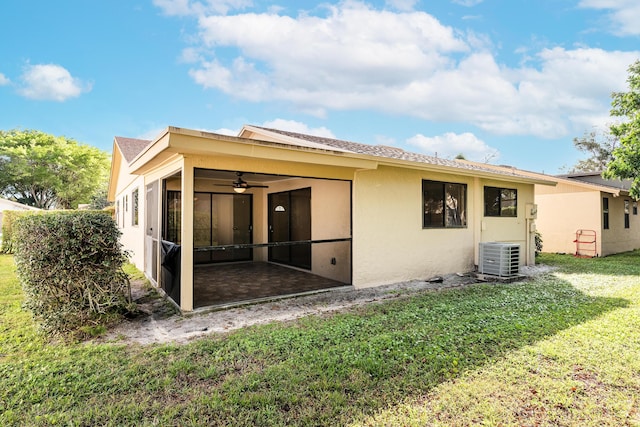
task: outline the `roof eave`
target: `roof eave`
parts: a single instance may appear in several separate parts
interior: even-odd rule
[[[117,143],[115,137],[114,139],[112,153],[110,173],[107,195],[107,200],[111,202],[115,201],[115,194],[116,190],[115,181],[119,173],[120,168],[124,157]]]
[[[505,173],[499,173],[486,170],[469,169],[452,166],[443,165],[413,161],[389,158],[382,158],[379,163],[391,166],[413,167],[417,169],[428,170],[450,173],[466,176],[478,177],[482,178],[529,184],[537,184],[541,185],[556,186],[555,182],[549,180],[517,175],[512,175]]]

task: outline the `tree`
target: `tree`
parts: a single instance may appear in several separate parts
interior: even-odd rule
[[[618,138],[607,132],[601,132],[593,131],[589,133],[585,133],[582,138],[574,138],[573,142],[575,147],[580,151],[591,154],[589,158],[577,162],[575,166],[569,172],[600,172],[605,170],[612,157],[612,153],[618,145]]]
[[[96,192],[100,190],[108,179],[109,165],[109,157],[107,153],[95,147],[84,145],[65,137],[58,137],[34,130],[11,130],[9,131],[0,131],[0,195],[25,204],[45,209],[77,207],[78,203],[89,203]]]
[[[610,179],[628,179],[632,181],[630,195],[636,199],[640,198],[640,61],[637,61],[628,68],[629,76],[627,80],[629,87],[629,92],[612,92],[612,108],[610,112],[610,116],[623,118],[624,120],[610,126],[610,133],[619,140],[619,145],[613,151],[613,158],[602,175]]]

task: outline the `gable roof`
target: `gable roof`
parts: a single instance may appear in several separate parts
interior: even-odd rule
[[[539,174],[534,177],[527,174],[521,174],[519,170],[514,168],[495,168],[489,165],[473,162],[447,159],[406,151],[399,147],[393,147],[381,145],[372,145],[305,134],[251,125],[245,125],[238,136],[259,139],[255,136],[245,136],[252,132],[263,135],[282,139],[286,142],[294,144],[301,142],[312,144],[318,148],[336,150],[345,152],[418,163],[470,171],[489,173],[495,175],[506,175],[510,177],[528,180],[534,179],[538,180],[540,184],[555,185],[551,177],[543,176]]]
[[[228,156],[253,157],[257,156],[275,160],[292,159],[293,152],[305,152],[310,163],[323,164],[354,169],[374,169],[381,165],[386,166],[427,170],[493,179],[503,181],[555,186],[556,182],[552,177],[545,175],[533,176],[514,168],[498,168],[488,164],[440,158],[406,151],[400,148],[381,145],[371,145],[256,126],[244,125],[238,136],[231,136],[170,126],[166,128],[152,141],[132,138],[115,137],[108,193],[108,199],[114,201],[118,176],[122,172],[135,176],[143,175],[148,171],[176,156],[192,155],[201,156],[217,155],[221,153]],[[265,148],[257,151],[256,147]]]
[[[111,201],[115,201],[116,182],[118,175],[122,168],[126,168],[138,155],[143,152],[145,148],[151,146],[155,141],[116,136],[114,138],[109,181],[107,195],[107,200]]]
[[[127,163],[131,162],[133,159],[149,145],[151,144],[152,140],[147,140],[131,138],[122,137],[116,136],[114,139],[121,152]]]

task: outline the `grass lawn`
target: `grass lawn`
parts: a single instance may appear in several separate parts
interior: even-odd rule
[[[426,426],[474,425],[495,426],[603,426],[640,425],[640,251],[598,259],[577,259],[570,256],[543,255],[538,262],[559,267],[556,271],[522,283],[473,285],[464,289],[433,292],[324,317],[310,317],[289,323],[258,326],[194,341],[188,345],[128,345],[122,344],[50,343],[38,334],[28,314],[20,310],[22,294],[13,272],[12,258],[0,255],[0,425],[219,425]]]

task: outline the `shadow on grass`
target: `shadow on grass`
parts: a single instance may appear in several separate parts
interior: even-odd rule
[[[232,420],[232,424],[341,425],[358,420],[403,399],[419,397],[442,382],[491,362],[514,350],[551,336],[562,330],[595,318],[608,311],[627,306],[627,300],[588,296],[553,276],[546,276],[534,281],[503,285],[478,285],[459,290],[430,293],[418,297],[370,306],[349,314],[336,315],[330,318],[309,317],[287,326],[277,325],[255,328],[231,335],[227,341],[205,340],[193,345],[192,351],[202,357],[210,353],[233,350],[219,367],[217,392],[203,415],[208,422],[215,423]],[[199,387],[197,380],[191,387]]]
[[[625,299],[588,296],[551,274],[535,280],[509,284],[482,284],[460,289],[426,293],[419,296],[372,305],[347,313],[324,317],[313,316],[289,323],[252,327],[226,336],[203,339],[186,346],[141,347],[134,350],[117,349],[108,357],[101,356],[83,364],[86,373],[77,371],[78,355],[58,365],[58,371],[70,370],[74,375],[78,397],[68,406],[69,395],[53,398],[30,408],[22,403],[20,409],[26,418],[48,408],[61,417],[82,425],[157,423],[163,425],[194,424],[203,425],[343,425],[361,420],[400,401],[418,398],[439,384],[499,359],[508,353],[551,336],[562,330],[595,318],[605,313],[629,305]],[[100,390],[108,391],[97,409],[92,406],[91,387],[95,387],[94,372],[119,372],[100,380]],[[16,390],[27,388],[20,376],[15,375]]]

